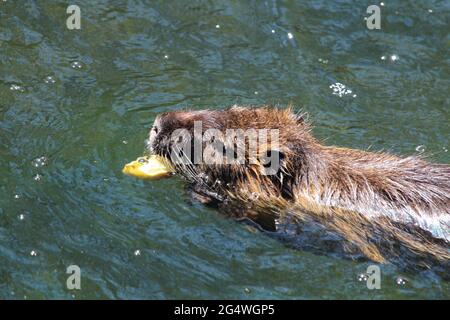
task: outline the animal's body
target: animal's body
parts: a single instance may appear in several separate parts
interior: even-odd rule
[[[238,218],[248,218],[258,223],[271,232],[278,232],[285,227],[287,233],[292,232],[291,224],[299,226],[295,231],[299,236],[314,226],[310,236],[315,238],[319,233],[321,240],[336,236],[343,244],[340,248],[347,252],[361,254],[377,262],[395,259],[401,255],[419,257],[419,264],[427,266],[431,260],[448,264],[450,257],[450,166],[446,164],[434,164],[418,157],[402,157],[386,153],[365,151],[324,145],[312,136],[309,126],[302,115],[294,114],[291,109],[241,107],[235,106],[225,110],[181,111],[160,114],[156,119],[148,141],[148,148],[151,152],[168,157],[185,158],[183,162],[175,165],[178,172],[187,178],[193,195],[202,202],[218,206],[221,211]],[[214,128],[224,133],[228,129],[274,129],[279,131],[277,144],[270,140],[257,146],[256,161],[248,162],[248,152],[244,151],[245,163],[232,163],[213,164],[208,157],[217,157],[216,153],[225,154],[227,149],[246,150],[249,146],[248,138],[240,142],[216,137],[214,152],[203,154],[203,161],[196,163],[193,155],[187,156],[175,149],[176,143],[172,137],[174,130],[183,129],[205,146],[208,141],[194,134],[194,123],[201,121],[202,133]],[[267,166],[261,159],[275,153],[279,156],[279,167],[274,174],[267,175]]]

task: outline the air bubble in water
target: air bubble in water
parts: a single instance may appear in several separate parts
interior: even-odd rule
[[[20,219],[18,220],[24,220],[25,218],[24,214],[20,214],[18,218]]]
[[[32,178],[36,181],[41,181],[42,177],[42,175],[38,174],[37,174]]]
[[[30,253],[31,256],[37,256],[37,252],[34,250],[33,249]]]
[[[396,284],[400,286],[403,286],[407,284],[408,280],[404,278],[400,277],[397,277],[396,280]]]
[[[140,256],[141,254],[140,250],[135,250],[134,253],[135,256]]]
[[[368,279],[368,274],[366,273],[362,273],[358,275],[358,281],[361,282],[366,282]]]
[[[332,94],[334,95],[338,95],[340,97],[347,95],[352,93],[352,90],[347,88],[344,84],[337,82],[333,84],[328,87],[333,90]]]
[[[35,167],[41,167],[45,166],[48,162],[47,158],[44,156],[42,156],[37,158],[32,161],[32,165]]]
[[[10,90],[13,91],[24,92],[25,90],[24,91],[24,87],[21,86],[16,84],[12,84],[10,87]]]
[[[52,76],[48,76],[44,78],[44,82],[48,84],[54,84],[56,81]]]
[[[74,69],[81,69],[83,67],[81,62],[77,61],[75,61],[71,63],[71,67]]]
[[[417,146],[415,150],[420,153],[421,153],[425,152],[426,148],[426,146],[422,145],[418,145],[420,146]]]

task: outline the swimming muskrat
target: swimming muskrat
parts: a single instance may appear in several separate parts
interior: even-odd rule
[[[364,256],[376,262],[382,262],[413,258],[416,264],[426,267],[435,262],[448,268],[450,257],[450,166],[445,164],[432,164],[417,156],[402,157],[380,152],[371,152],[324,145],[312,136],[310,127],[303,114],[295,114],[291,108],[281,109],[273,107],[244,107],[234,106],[225,110],[180,111],[163,113],[157,116],[147,141],[147,148],[150,153],[172,159],[177,172],[188,180],[190,193],[201,202],[218,207],[223,212],[235,218],[253,221],[271,234],[288,239],[301,247],[319,251],[342,251],[353,257]],[[253,162],[249,158],[250,137],[238,141],[236,134],[232,140],[219,135],[207,136],[208,129],[217,129],[224,134],[227,129],[270,129],[278,132],[277,142],[272,138],[258,144]],[[179,147],[180,142],[186,143],[187,136],[201,145],[205,151],[209,142],[215,146],[200,155],[202,161],[198,161],[198,152],[187,152]],[[220,163],[211,160],[226,154],[231,147],[234,155],[243,153],[245,161],[241,163],[231,161]],[[275,155],[280,164],[271,174],[267,174],[268,165],[266,159]],[[201,123],[201,135],[194,130],[195,124]],[[173,135],[181,129],[183,134]]]

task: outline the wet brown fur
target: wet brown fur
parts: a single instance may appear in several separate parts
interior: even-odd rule
[[[262,174],[264,167],[260,164],[195,165],[194,173],[208,177],[209,181],[193,179],[192,174],[186,174],[184,167],[179,168],[179,172],[186,175],[193,183],[196,194],[203,198],[203,202],[214,202],[225,212],[233,216],[255,218],[268,213],[277,219],[283,219],[283,215],[291,214],[299,224],[314,221],[342,237],[348,244],[348,251],[358,251],[373,261],[383,262],[406,252],[424,258],[419,262],[427,268],[430,259],[448,263],[450,258],[448,241],[431,236],[428,232],[403,219],[401,215],[414,214],[418,216],[436,217],[450,215],[450,165],[433,164],[417,157],[400,157],[386,153],[377,153],[323,145],[312,136],[310,127],[305,120],[304,114],[295,114],[291,108],[281,109],[269,107],[235,107],[226,110],[180,111],[161,114],[155,121],[158,132],[150,136],[149,147],[153,152],[168,156],[170,145],[169,136],[174,129],[185,128],[192,132],[194,120],[203,121],[203,129],[216,128],[220,130],[231,129],[279,129],[279,152],[283,155],[280,170],[276,176],[266,176]],[[272,148],[270,140],[266,145],[258,146],[258,157]],[[384,212],[399,213],[399,218],[379,214]]]

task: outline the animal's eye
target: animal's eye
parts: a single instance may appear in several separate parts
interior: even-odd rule
[[[146,163],[147,162],[145,158],[141,158],[137,161],[140,163]]]

